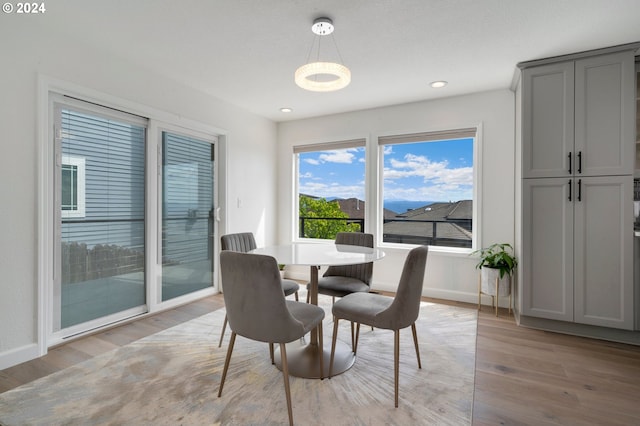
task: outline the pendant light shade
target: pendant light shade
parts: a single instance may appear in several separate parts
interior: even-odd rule
[[[307,63],[299,67],[295,72],[295,83],[300,87],[306,90],[320,92],[326,92],[338,90],[347,86],[351,80],[351,72],[347,67],[340,63],[320,60],[321,40],[324,36],[331,35],[334,29],[332,21],[328,18],[317,18],[312,25],[312,32],[316,34],[317,44],[316,61]],[[310,59],[312,55],[316,44],[315,39],[309,54]],[[333,40],[336,51],[341,62],[342,62],[335,40]]]

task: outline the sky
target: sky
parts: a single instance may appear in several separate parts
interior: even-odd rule
[[[451,140],[384,145],[384,177],[383,200],[388,201],[453,201],[472,199],[473,187],[473,138]],[[364,200],[365,174],[365,148],[353,148],[329,151],[321,151],[299,154],[299,193],[327,198],[349,198],[354,197]]]

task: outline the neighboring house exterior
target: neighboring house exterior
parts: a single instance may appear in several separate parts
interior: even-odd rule
[[[383,230],[383,242],[440,245],[455,247],[471,247],[472,239],[472,217],[473,203],[471,199],[454,202],[437,202],[397,215],[393,218],[385,219]]]
[[[77,282],[129,272],[144,270],[145,218],[145,128],[126,124],[71,110],[61,110],[62,135],[61,204],[61,243],[64,283]],[[163,204],[162,219],[163,263],[173,264],[211,258],[212,248],[208,237],[212,232],[212,194],[210,188],[212,173],[211,144],[195,143],[188,138],[163,132]]]
[[[356,198],[350,198],[346,199],[336,199],[340,207],[341,211],[349,215],[350,218],[362,219],[364,220],[365,205],[365,201],[360,200]],[[388,209],[383,209],[383,214],[385,219],[394,217],[398,214]]]

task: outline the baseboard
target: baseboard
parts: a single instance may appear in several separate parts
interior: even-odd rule
[[[603,327],[539,318],[521,315],[519,319],[519,325],[524,327],[537,329],[571,335],[634,345],[640,345],[640,331],[632,331]]]
[[[478,303],[478,295],[477,291],[471,292],[466,292],[424,287],[422,294],[424,296],[439,299],[476,304]],[[309,279],[308,271],[303,271],[287,270],[284,277],[305,282]],[[395,292],[397,288],[397,282],[393,283],[378,282],[374,283],[372,289],[377,290]],[[508,308],[509,301],[509,297],[501,297],[499,301],[499,307]],[[482,301],[483,305],[491,305],[491,300],[490,296],[483,296]]]
[[[34,343],[0,353],[0,370],[2,370],[13,366],[39,357],[40,356],[38,344]]]

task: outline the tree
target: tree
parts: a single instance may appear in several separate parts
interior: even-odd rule
[[[355,223],[349,223],[345,220],[332,220],[333,218],[340,219],[347,219],[350,217],[341,210],[338,201],[328,201],[323,198],[316,198],[300,195],[299,200],[299,210],[301,235],[306,238],[329,239],[335,239],[337,232],[357,232],[361,231],[359,225]]]

